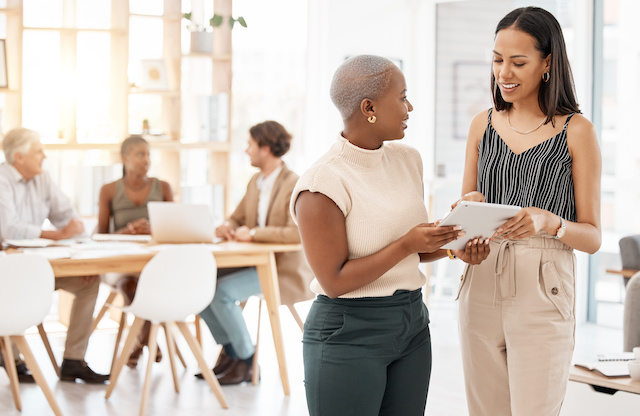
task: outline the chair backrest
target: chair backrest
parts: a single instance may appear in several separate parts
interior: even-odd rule
[[[29,254],[11,254],[0,257],[0,335],[21,335],[29,327],[40,324],[49,311],[52,303],[52,296],[55,286],[54,273],[48,260],[41,256]]]
[[[216,263],[210,248],[205,245],[191,244],[171,246],[159,252],[149,261],[140,274],[135,296],[130,306],[125,309],[137,316],[154,322],[181,321],[191,314],[198,314],[211,303],[215,292],[217,273]]]
[[[634,347],[640,347],[640,272],[636,272],[629,280],[626,290],[624,306],[623,331],[623,345],[624,351],[632,351]]]
[[[633,235],[631,236],[624,237],[619,240],[620,253],[622,265],[622,269],[627,269],[640,270],[640,235]]]

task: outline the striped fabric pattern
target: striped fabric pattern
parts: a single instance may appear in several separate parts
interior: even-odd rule
[[[555,136],[531,148],[520,154],[516,154],[510,149],[491,125],[492,108],[488,114],[488,125],[479,146],[478,179],[477,189],[486,197],[487,202],[521,206],[522,207],[536,207],[547,210],[567,220],[576,222],[577,218],[575,203],[574,186],[572,176],[572,161],[566,141],[566,128],[573,114],[568,117],[562,131]]]

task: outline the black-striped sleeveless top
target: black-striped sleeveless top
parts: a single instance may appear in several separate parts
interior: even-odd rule
[[[572,161],[566,141],[567,126],[573,114],[569,115],[561,132],[555,136],[519,154],[515,154],[506,144],[494,129],[491,123],[492,108],[488,113],[488,125],[479,144],[478,179],[477,188],[486,198],[487,202],[528,207],[532,206],[547,210],[569,221],[577,221],[573,180],[572,177]]]

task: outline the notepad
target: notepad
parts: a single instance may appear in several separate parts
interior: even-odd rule
[[[132,242],[147,243],[151,241],[151,235],[145,234],[134,234],[136,235],[128,234],[102,234],[98,233],[92,235],[92,240],[100,242]]]
[[[598,372],[607,377],[626,377],[630,376],[627,361],[595,361],[597,362],[585,363],[576,363],[575,365],[589,370]]]
[[[597,357],[598,361],[602,362],[603,361],[630,361],[635,359],[635,356],[633,352],[616,352],[614,353],[606,353],[598,354]]]

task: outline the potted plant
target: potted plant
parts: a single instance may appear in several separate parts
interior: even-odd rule
[[[213,29],[222,25],[225,21],[225,16],[214,14],[212,18],[206,24],[197,22],[192,19],[192,12],[182,14],[187,23],[187,29],[190,30],[191,40],[191,52],[207,53],[211,53],[213,48]],[[226,19],[231,28],[233,28],[236,22],[243,27],[247,28],[247,24],[245,20],[242,16],[235,18],[229,15]]]

